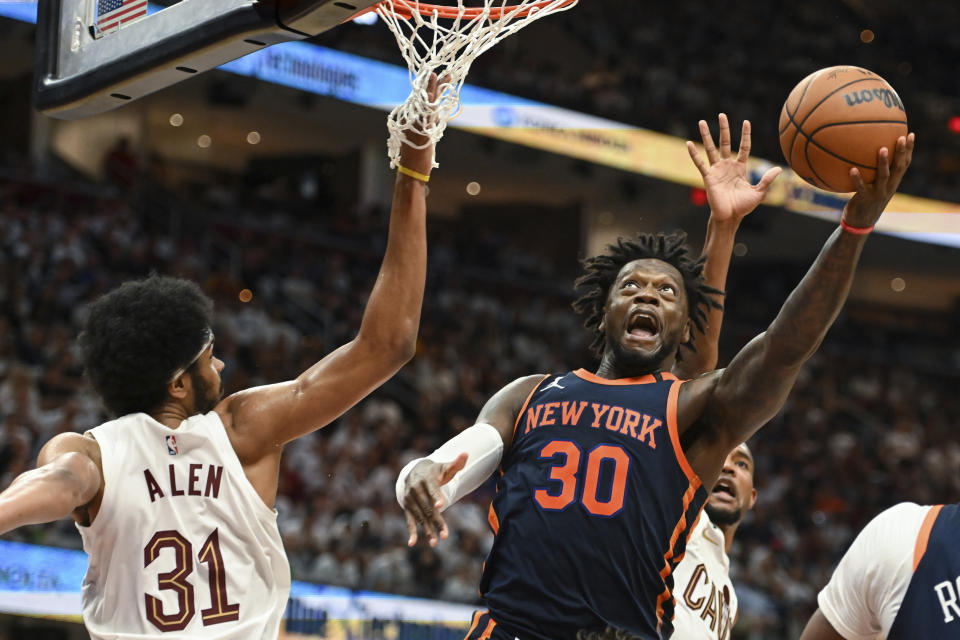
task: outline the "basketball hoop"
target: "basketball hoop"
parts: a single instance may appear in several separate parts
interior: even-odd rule
[[[459,95],[472,63],[476,58],[502,40],[538,19],[574,7],[579,0],[512,0],[514,4],[507,4],[507,0],[477,0],[484,6],[464,7],[464,0],[456,0],[456,6],[428,4],[412,0],[385,0],[374,7],[377,13],[394,35],[409,69],[412,91],[407,100],[392,111],[388,118],[388,152],[392,167],[398,166],[401,144],[411,144],[404,133],[411,128],[429,140],[421,145],[410,145],[420,148],[434,144],[443,136],[448,122],[461,112]],[[430,78],[434,72],[442,79],[435,100],[430,102],[427,91]]]

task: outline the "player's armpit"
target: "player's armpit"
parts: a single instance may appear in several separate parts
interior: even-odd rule
[[[488,400],[480,412],[477,422],[490,424],[498,431],[503,439],[505,452],[509,449],[512,443],[515,428],[519,414],[535,389],[547,376],[543,374],[537,374],[517,379],[504,387]]]
[[[846,640],[832,626],[819,609],[817,609],[810,619],[799,640]]]
[[[45,445],[40,454],[37,468],[22,474],[0,495],[0,534],[22,526],[53,521],[70,515],[79,507],[85,506],[94,499],[102,487],[102,475],[97,463],[89,453],[87,444],[79,434],[69,433],[58,436]]]

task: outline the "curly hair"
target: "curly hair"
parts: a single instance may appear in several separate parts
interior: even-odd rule
[[[153,275],[145,279],[127,282],[94,302],[78,340],[86,373],[107,410],[115,417],[137,412],[152,412],[162,404],[166,396],[166,388],[172,374],[190,361],[207,338],[212,321],[213,303],[195,283],[181,279]]]
[[[586,291],[572,305],[575,311],[584,317],[584,327],[594,334],[590,347],[597,355],[602,355],[604,348],[604,337],[601,323],[609,291],[621,269],[630,262],[641,259],[657,259],[672,265],[680,272],[687,297],[689,318],[698,332],[703,333],[709,308],[723,309],[722,305],[715,297],[722,298],[724,292],[706,285],[703,274],[705,257],[693,258],[686,243],[687,234],[679,230],[671,233],[643,234],[638,233],[635,239],[620,237],[615,244],[609,245],[606,253],[582,260],[583,274],[575,281],[575,289]],[[681,345],[695,351],[694,338],[692,334],[690,339]]]

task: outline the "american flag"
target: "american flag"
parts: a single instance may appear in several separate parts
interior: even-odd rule
[[[147,12],[147,0],[97,0],[97,17],[96,28],[101,32],[108,31],[145,16]]]

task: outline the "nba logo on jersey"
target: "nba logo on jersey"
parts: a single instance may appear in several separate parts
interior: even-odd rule
[[[177,455],[179,451],[175,435],[168,435],[165,437],[168,454],[172,456]]]

